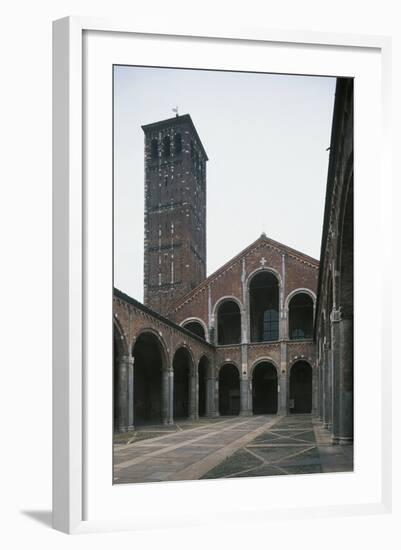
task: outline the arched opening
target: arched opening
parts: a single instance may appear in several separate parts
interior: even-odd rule
[[[279,284],[277,279],[271,272],[261,272],[254,276],[251,281],[249,288],[250,312],[250,329],[251,341],[255,342],[279,340]]]
[[[151,140],[151,158],[154,160],[158,158],[158,140],[155,138]]]
[[[254,367],[252,377],[253,414],[276,414],[278,409],[278,384],[277,371],[274,365],[269,362],[261,362]]]
[[[297,361],[292,367],[290,373],[290,412],[295,414],[296,413],[302,414],[311,413],[312,409],[312,369],[308,362],[304,361]]]
[[[191,367],[192,363],[190,353],[186,348],[182,347],[177,350],[174,356],[173,362],[174,378],[174,406],[173,411],[174,419],[181,418],[187,418],[189,415],[190,387],[190,381]]]
[[[298,293],[290,300],[289,307],[289,335],[290,339],[308,339],[313,337],[313,301],[310,295],[306,293]]]
[[[206,415],[207,405],[207,381],[209,366],[209,361],[206,356],[202,356],[199,362],[198,369],[198,413],[200,418]]]
[[[161,422],[161,392],[163,361],[161,345],[157,337],[152,332],[145,332],[140,334],[136,341],[133,349],[134,363],[134,419],[135,425],[143,423],[153,422],[157,423]]]
[[[220,415],[238,415],[240,410],[240,386],[239,373],[237,367],[232,364],[226,364],[221,367],[219,373],[219,411]]]
[[[175,154],[178,155],[182,152],[182,137],[180,133],[176,133],[174,137],[174,142]]]
[[[217,314],[218,340],[218,345],[236,344],[241,342],[241,313],[238,304],[232,300],[227,300],[219,305]]]
[[[163,139],[163,157],[165,158],[169,158],[171,154],[171,140],[169,136],[165,136]]]
[[[200,322],[196,321],[188,321],[182,325],[184,328],[188,330],[195,335],[205,340],[206,338],[205,332],[204,328]]]
[[[120,401],[119,397],[120,381],[120,366],[122,358],[123,353],[123,349],[121,341],[121,334],[116,324],[114,324],[113,331],[113,412],[114,430],[118,430],[122,423],[122,414]]]

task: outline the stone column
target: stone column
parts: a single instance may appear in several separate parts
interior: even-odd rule
[[[330,318],[331,322],[331,337],[332,347],[331,354],[332,384],[332,443],[337,444],[339,439],[340,405],[341,386],[340,379],[339,357],[340,351],[340,338],[339,327],[341,319],[341,312],[337,309],[333,308]]]
[[[127,385],[128,389],[127,394],[127,431],[131,431],[134,430],[134,358],[130,357],[127,357]]]
[[[205,413],[207,417],[213,417],[217,416],[216,414],[215,399],[215,377],[213,371],[214,370],[210,365],[207,373],[206,388],[206,409]]]
[[[285,416],[289,413],[288,392],[287,362],[287,346],[286,342],[281,342],[280,347],[280,361],[278,377],[278,407],[277,414],[280,415]]]
[[[330,350],[326,341],[324,344],[323,361],[324,383],[324,406],[323,427],[327,429],[331,429],[331,401],[330,397],[331,391],[331,385],[330,354]]]
[[[249,323],[248,314],[248,301],[246,279],[246,267],[245,258],[243,258],[242,263],[241,283],[242,287],[242,299],[241,322],[241,343],[248,343],[249,339],[248,327]]]
[[[325,390],[326,378],[325,365],[324,358],[323,345],[322,348],[322,356],[320,362],[320,370],[321,392],[321,420],[324,426],[325,420],[325,406],[326,408],[325,399]]]
[[[171,425],[174,424],[174,371],[171,367],[167,372],[168,372],[168,417],[167,424]]]
[[[126,432],[128,425],[128,404],[127,400],[128,396],[128,391],[127,382],[129,356],[123,356],[120,360],[118,365],[117,388],[116,396],[117,400],[116,406],[117,408],[117,418],[115,430],[119,432]]]
[[[316,360],[311,366],[312,368],[312,408],[311,412],[314,416],[318,416],[319,408],[319,372]]]
[[[169,417],[169,371],[166,369],[162,369],[162,376],[161,399],[161,419],[163,424],[167,425]]]
[[[285,302],[286,286],[286,256],[283,252],[281,259],[281,274],[282,284],[280,288],[279,301],[279,340],[284,340],[288,339],[288,321],[287,323],[288,316],[288,312],[284,306]]]
[[[245,343],[241,345],[241,362],[240,385],[240,416],[249,416],[252,414],[252,410],[250,407],[250,386],[247,371],[247,346]]]
[[[218,417],[220,416],[219,407],[219,379],[218,372],[216,377],[215,375],[214,383],[213,394],[214,398],[215,416]]]
[[[245,374],[240,379],[240,416],[251,416],[252,412],[249,408],[249,396],[250,386],[248,378]]]
[[[353,443],[353,350],[353,323],[352,312],[348,315],[344,314],[344,318],[340,322],[339,330],[341,347],[340,352],[340,387],[341,391],[340,395],[338,441],[341,446]]]
[[[196,404],[197,402],[197,397],[196,393],[197,387],[198,373],[196,368],[193,365],[189,375],[189,419],[198,419],[198,412]]]
[[[318,371],[317,375],[318,379],[318,417],[320,421],[323,421],[323,373],[322,362],[321,358],[319,358],[317,367]]]

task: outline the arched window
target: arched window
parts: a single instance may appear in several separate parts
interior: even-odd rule
[[[174,137],[174,144],[175,154],[178,155],[182,152],[182,137],[180,133],[176,133]]]
[[[203,327],[201,323],[197,321],[189,321],[185,323],[184,322],[183,327],[191,332],[196,335],[202,338],[202,339],[206,339],[205,336],[205,332]]]
[[[274,341],[279,339],[279,286],[277,278],[271,272],[261,272],[254,276],[251,281],[249,288],[250,312],[250,323],[251,341],[257,342],[264,341]]]
[[[218,307],[217,320],[218,345],[236,344],[241,342],[241,313],[238,304],[232,300],[226,300]]]
[[[151,157],[153,160],[158,158],[158,140],[155,138],[151,140]]]
[[[263,341],[269,341],[274,340],[278,338],[278,312],[273,309],[269,309],[264,311],[263,316]]]
[[[290,339],[298,339],[313,338],[313,300],[307,293],[299,293],[292,298],[289,304],[289,335]]]
[[[169,158],[171,154],[171,141],[169,136],[165,136],[163,139],[163,157],[165,158]]]

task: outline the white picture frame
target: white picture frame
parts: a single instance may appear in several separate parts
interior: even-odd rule
[[[217,503],[222,490],[221,482],[166,484],[114,487],[117,500],[135,499],[141,514],[120,516],[108,493],[99,489],[95,496],[94,485],[104,486],[111,483],[111,473],[106,480],[104,469],[99,473],[87,457],[102,448],[94,436],[91,407],[100,407],[91,393],[90,363],[94,361],[92,325],[88,324],[94,313],[93,292],[99,292],[99,303],[106,287],[89,285],[87,273],[96,269],[97,262],[107,260],[92,254],[94,229],[89,226],[96,217],[96,208],[107,208],[107,188],[101,202],[92,201],[93,196],[85,183],[90,171],[85,156],[94,154],[88,148],[86,120],[88,105],[84,87],[95,73],[85,73],[83,59],[87,63],[106,52],[112,57],[113,44],[131,37],[158,45],[164,39],[167,48],[169,41],[206,46],[209,52],[215,48],[217,63],[219,58],[217,48],[236,48],[236,54],[240,54],[241,47],[258,48],[268,47],[301,52],[307,58],[313,51],[315,67],[322,66],[323,59],[318,49],[330,52],[332,66],[347,58],[364,52],[375,57],[374,87],[376,91],[374,122],[381,130],[374,140],[380,151],[379,168],[381,208],[376,210],[378,238],[391,232],[385,209],[390,209],[391,187],[388,135],[389,113],[391,41],[386,37],[360,36],[305,32],[285,32],[261,29],[184,29],[172,24],[165,28],[147,28],[124,22],[71,17],[54,22],[53,45],[53,315],[53,527],[68,533],[125,529],[142,529],[152,526],[152,504],[172,497],[173,492],[179,494],[178,503],[194,490],[201,501],[213,493]],[[220,515],[212,512],[208,517],[200,517],[199,510],[183,509],[173,517],[167,509],[160,523],[164,525],[186,525],[220,521],[263,521],[268,513],[270,518],[311,517],[324,514],[332,516],[371,513],[387,513],[391,508],[390,430],[391,426],[391,366],[389,317],[384,315],[384,299],[378,304],[382,316],[377,321],[378,338],[375,356],[380,360],[380,389],[379,418],[371,430],[381,439],[378,454],[372,463],[377,479],[375,497],[360,490],[360,500],[354,492],[351,498],[337,498],[319,505],[288,503],[284,495],[266,508],[256,501],[251,507],[235,507],[235,503]],[[228,502],[238,491],[245,500],[256,489],[255,480],[234,480],[235,491],[231,482],[223,481]],[[165,66],[165,52],[156,46],[149,58],[159,59],[159,65]],[[359,158],[359,173],[369,177],[365,160]],[[290,72],[282,58],[276,65],[276,72]],[[94,500],[105,501],[94,514],[88,513]],[[111,138],[110,134],[98,148],[106,153]],[[380,274],[381,288],[386,284],[385,267],[388,257]],[[359,59],[363,71],[369,72],[369,60]],[[345,76],[354,76],[351,62],[344,70]],[[99,238],[104,237],[109,245],[112,237],[99,231]],[[95,38],[89,46],[85,39],[89,32]],[[375,208],[373,195],[367,202],[367,208]],[[356,467],[362,458],[356,446]],[[102,354],[106,365],[110,349]],[[313,488],[313,476],[309,476],[307,483]],[[194,63],[202,62],[202,50]],[[366,390],[371,397],[375,385]],[[358,125],[358,103],[356,103],[356,121]],[[109,425],[105,422],[105,432],[109,435]],[[275,486],[284,479],[270,481]],[[131,54],[126,50],[124,56],[127,60]],[[319,74],[316,67],[310,74]],[[107,38],[107,46],[100,43]]]

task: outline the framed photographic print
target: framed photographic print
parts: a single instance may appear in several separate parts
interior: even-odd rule
[[[159,526],[214,521],[246,521],[327,513],[385,512],[389,504],[390,469],[385,425],[390,401],[383,399],[391,362],[386,351],[382,293],[384,278],[381,266],[372,272],[371,246],[379,246],[385,232],[389,190],[386,138],[389,42],[382,38],[246,31],[220,34],[167,28],[161,32],[81,18],[67,18],[54,23],[54,527],[68,532],[148,527],[157,514]]]

